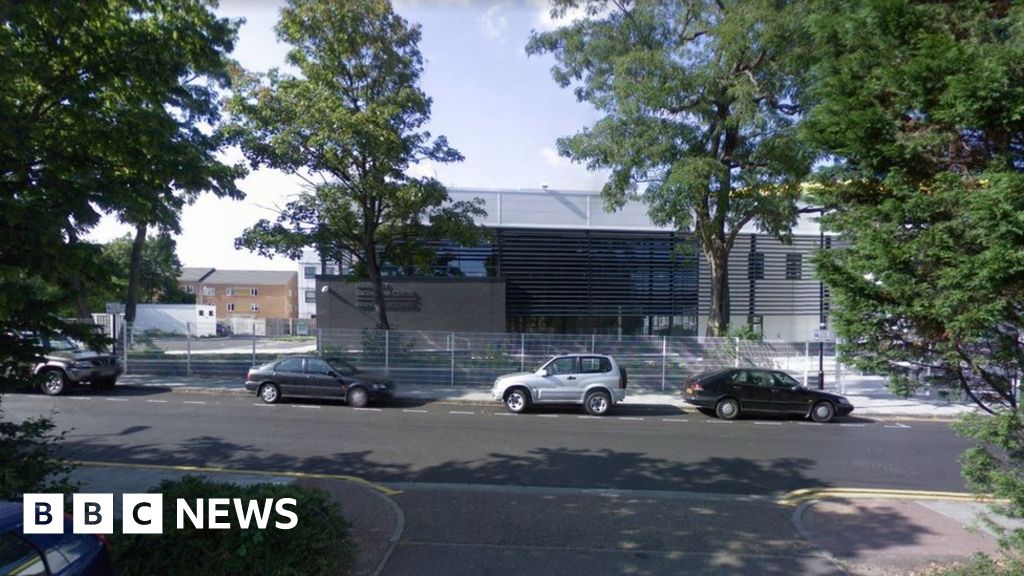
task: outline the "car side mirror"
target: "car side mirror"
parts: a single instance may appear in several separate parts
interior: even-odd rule
[[[549,371],[546,369],[540,369],[537,373],[539,376],[546,377],[549,375]]]

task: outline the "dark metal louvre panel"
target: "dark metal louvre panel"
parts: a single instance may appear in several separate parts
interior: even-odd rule
[[[638,315],[664,315],[691,314],[697,304],[697,282],[696,251],[687,247],[688,239],[675,233],[574,230],[535,230],[506,228],[498,230],[499,268],[507,287],[507,308],[509,315],[561,316]]]

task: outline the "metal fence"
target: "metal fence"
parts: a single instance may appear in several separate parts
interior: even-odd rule
[[[564,353],[600,353],[612,355],[628,371],[630,386],[645,389],[675,389],[688,377],[713,368],[756,366],[786,370],[806,383],[816,384],[820,353],[827,383],[839,383],[844,375],[837,367],[835,345],[803,342],[751,341],[729,338],[547,334],[479,333],[418,331],[335,330],[319,329],[311,336],[271,336],[249,335],[209,338],[128,336],[121,347],[128,373],[200,376],[244,376],[247,368],[288,354],[318,354],[329,360],[345,361],[365,369],[386,370],[397,383],[457,386],[488,386],[500,374],[535,370],[551,356]]]

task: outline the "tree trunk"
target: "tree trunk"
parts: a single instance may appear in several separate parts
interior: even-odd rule
[[[374,297],[378,320],[377,328],[381,330],[390,330],[390,326],[387,315],[386,304],[382,277],[375,247],[372,241],[368,242],[367,251],[366,269],[374,289]]]
[[[141,265],[141,261],[142,253],[146,238],[147,224],[137,224],[135,238],[133,242],[131,253],[129,276],[128,292],[125,304],[125,321],[130,323],[135,321],[136,314],[136,306],[138,301],[139,283],[139,269]]]
[[[728,268],[729,249],[724,243],[712,242],[704,247],[705,257],[709,266],[711,283],[710,308],[706,335],[713,337],[724,337],[728,331],[730,319]]]
[[[76,318],[81,319],[87,319],[91,317],[88,304],[87,291],[85,284],[82,282],[81,275],[78,270],[73,270],[70,280],[71,288],[75,301]],[[69,245],[74,249],[79,241],[77,233],[73,226],[69,226],[67,230],[69,241]]]

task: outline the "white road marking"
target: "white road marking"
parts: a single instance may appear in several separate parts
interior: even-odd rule
[[[166,403],[169,401],[165,400],[146,400],[147,403]]]
[[[912,427],[910,426],[899,423],[896,423],[892,425],[887,425],[883,426],[886,428],[895,429],[909,429]]]
[[[709,419],[705,421],[706,423],[717,424],[731,424],[734,422],[726,420]]]
[[[81,400],[90,401],[94,399],[91,397],[73,396],[69,396],[64,398],[71,400]]]
[[[639,421],[643,421],[645,419],[641,417],[619,417],[619,420]]]
[[[380,412],[382,410],[379,408],[353,408],[353,410],[360,411]],[[316,407],[319,408],[319,406]]]
[[[808,426],[823,426],[823,424],[822,423],[808,422],[798,422],[797,425]]]
[[[208,402],[202,401],[183,401],[183,404],[193,404],[204,405]]]
[[[863,424],[857,424],[843,423],[839,425],[842,427],[864,427],[867,425]]]
[[[428,413],[428,410],[416,409],[404,409],[401,411],[405,412],[410,413]]]
[[[253,403],[253,406],[266,407],[270,408],[275,407],[273,404],[261,403]]]
[[[689,421],[688,419],[668,418],[663,418],[662,421],[667,422],[680,422],[684,423]]]
[[[542,418],[557,418],[560,417],[556,414],[538,414],[535,416]]]
[[[458,415],[474,415],[475,413],[476,412],[468,411],[449,411],[449,414]]]
[[[518,416],[518,414],[506,412],[496,412],[498,413],[493,413],[493,415],[498,416]]]
[[[322,406],[314,405],[293,405],[294,408],[309,409],[320,409],[321,407]]]
[[[780,422],[754,422],[754,425],[763,425],[776,426],[780,426],[783,424]]]
[[[596,420],[601,419],[600,417],[588,415],[578,415],[577,418],[580,419],[589,419]]]
[[[116,402],[127,402],[131,401],[129,399],[115,398],[106,398],[107,401]]]

